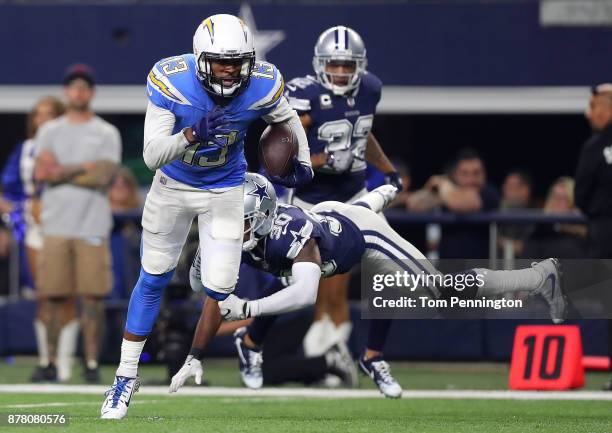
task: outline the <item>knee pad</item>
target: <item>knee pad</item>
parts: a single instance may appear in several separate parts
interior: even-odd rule
[[[141,254],[142,258],[141,259],[142,268],[150,275],[156,276],[165,274],[173,270],[176,266],[175,260],[168,254],[157,251],[153,251],[150,249],[144,249]]]
[[[203,276],[202,282],[205,287],[221,293],[226,293],[228,294],[233,292],[237,281],[237,279],[232,269],[224,269],[222,268],[215,271],[209,272],[207,273],[212,275]]]
[[[137,283],[132,293],[129,304],[126,325],[126,330],[135,335],[143,336],[148,335],[151,331],[158,315],[163,291],[171,279],[173,274],[174,270],[158,275],[148,273],[142,268]]]
[[[217,241],[210,245],[205,245],[202,250],[203,253],[205,248],[210,248],[207,252],[201,256],[202,276],[201,274],[202,282],[205,287],[221,293],[232,293],[237,282],[241,258],[241,242],[237,241]]]

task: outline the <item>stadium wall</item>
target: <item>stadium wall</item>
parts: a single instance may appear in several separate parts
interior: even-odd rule
[[[4,67],[0,69],[0,84],[53,84],[60,81],[66,66],[75,62],[87,62],[97,69],[100,84],[142,84],[150,67],[161,58],[191,51],[191,42],[194,30],[204,17],[216,13],[241,14],[255,31],[260,56],[279,65],[286,78],[302,75],[311,71],[311,55],[316,38],[324,28],[339,24],[349,25],[360,32],[367,44],[370,67],[389,86],[582,86],[609,80],[612,60],[609,55],[612,33],[608,27],[570,27],[543,25],[540,14],[540,3],[535,1],[500,2],[460,1],[443,1],[406,3],[342,5],[259,5],[219,4],[87,5],[0,5],[0,39],[8,42],[3,45]]]

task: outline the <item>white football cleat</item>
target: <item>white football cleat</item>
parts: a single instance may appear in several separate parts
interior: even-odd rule
[[[381,195],[384,201],[384,204],[381,210],[383,210],[396,198],[400,191],[395,186],[388,184],[382,185],[371,191]]]
[[[235,344],[239,358],[239,366],[241,378],[244,385],[251,389],[260,389],[263,385],[263,374],[262,370],[263,360],[263,355],[261,350],[254,350],[247,347],[244,343],[244,337],[247,331],[246,327],[241,327],[234,332]]]
[[[105,393],[106,397],[101,409],[101,419],[121,419],[126,416],[132,395],[139,389],[140,383],[139,377],[131,378],[120,376],[116,376],[113,384],[109,390]]]
[[[389,364],[379,355],[366,361],[363,355],[359,360],[359,365],[362,371],[371,378],[384,396],[390,398],[400,398],[402,394],[402,389],[398,382],[392,376]]]
[[[560,263],[556,258],[550,258],[540,262],[532,264],[533,268],[541,272],[544,278],[542,284],[532,293],[541,295],[549,306],[549,310],[552,321],[556,324],[563,323],[567,315],[567,302],[562,289],[562,275]]]

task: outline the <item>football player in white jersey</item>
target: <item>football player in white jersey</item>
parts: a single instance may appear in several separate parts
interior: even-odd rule
[[[126,415],[130,399],[139,386],[137,371],[139,357],[159,311],[162,292],[172,276],[193,220],[197,216],[201,251],[205,264],[201,276],[207,297],[203,312],[213,323],[206,332],[216,333],[221,320],[218,304],[232,292],[236,283],[240,264],[243,228],[243,185],[246,169],[243,147],[247,129],[254,120],[262,118],[269,123],[287,122],[297,137],[299,150],[290,173],[276,182],[288,187],[295,187],[309,182],[313,175],[306,136],[296,112],[291,108],[283,95],[284,86],[283,77],[273,64],[255,61],[254,37],[244,22],[235,16],[222,14],[209,17],[198,26],[193,39],[193,54],[185,54],[164,59],[155,64],[148,76],[147,89],[149,100],[145,121],[143,157],[148,167],[156,172],[143,212],[142,256],[140,277],[131,295],[121,352],[121,360],[113,383],[101,408],[101,418],[120,419]]]

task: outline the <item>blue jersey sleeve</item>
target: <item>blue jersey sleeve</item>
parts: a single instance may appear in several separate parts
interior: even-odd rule
[[[248,87],[245,91],[245,95],[249,110],[257,111],[260,117],[268,114],[275,109],[284,93],[285,85],[284,80],[282,75],[274,64],[259,61],[255,63]]]
[[[299,115],[308,114],[312,111],[314,107],[319,94],[320,93],[318,83],[313,76],[306,76],[304,77],[298,77],[293,79],[287,83],[285,96],[286,96],[292,108],[293,108],[297,111]]]
[[[195,65],[192,55],[181,55],[160,60],[153,66],[148,75],[147,80],[147,95],[149,100],[158,107],[173,111],[176,104],[191,105],[190,101],[187,99],[189,92],[189,88],[192,84],[192,74],[187,73],[191,69],[195,69]]]

